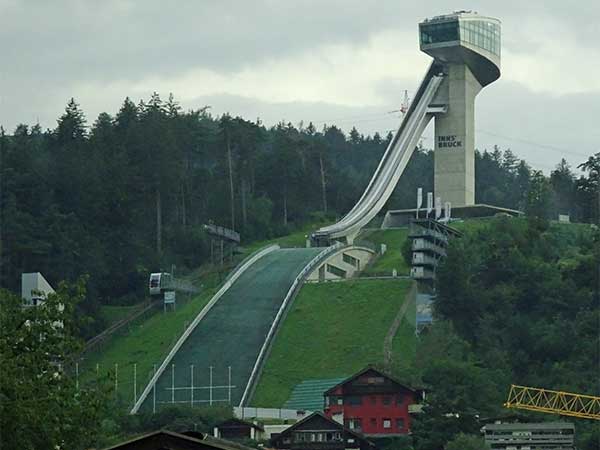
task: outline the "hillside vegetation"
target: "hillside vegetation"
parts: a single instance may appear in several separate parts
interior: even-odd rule
[[[379,252],[381,244],[385,244],[387,248],[385,254],[377,258],[375,262],[366,268],[365,272],[369,274],[384,274],[389,275],[395,268],[398,275],[408,275],[410,271],[410,267],[403,256],[402,251],[403,246],[408,236],[408,228],[397,228],[399,229],[377,230],[366,235],[365,239],[375,244]]]
[[[138,395],[145,386],[153,369],[153,365],[159,365],[179,337],[194,318],[208,302],[214,293],[215,289],[209,289],[196,296],[187,303],[178,305],[175,311],[164,312],[160,309],[155,310],[148,316],[136,321],[121,332],[114,335],[98,347],[85,355],[80,370],[83,380],[95,379],[97,368],[101,375],[109,373],[114,377],[118,377],[117,382],[119,396],[128,404],[133,404],[134,386],[134,365],[136,365],[137,379],[138,386],[137,391]]]
[[[463,226],[464,237],[451,240],[447,257],[438,270],[435,310],[437,321],[419,340],[415,367],[406,370],[428,389],[427,405],[414,430],[415,450],[432,450],[440,448],[459,433],[478,434],[481,424],[477,417],[497,417],[507,413],[502,406],[511,383],[595,395],[600,395],[599,365],[600,361],[600,307],[598,271],[600,264],[600,234],[597,227],[587,225],[551,224],[539,217],[516,219],[502,217],[478,222],[476,226]],[[581,420],[577,424],[579,448],[596,449],[600,433],[597,425]],[[526,415],[531,421],[556,420],[556,416],[531,413]],[[448,410],[456,413],[460,421],[445,416]]]
[[[307,284],[303,286],[277,336],[251,404],[255,406],[280,407],[288,398],[294,386],[303,380],[317,378],[332,378],[348,376],[368,365],[382,362],[384,338],[393,320],[404,301],[412,282],[408,280],[352,280],[341,282]],[[406,338],[399,350],[406,348],[413,356],[414,334],[406,333],[406,327],[400,330]]]
[[[308,120],[300,124],[281,123],[268,128],[258,120],[223,115],[213,118],[205,108],[184,112],[172,96],[165,101],[156,93],[140,102],[127,98],[113,115],[103,112],[96,118],[87,118],[75,100],[70,99],[55,128],[43,131],[38,125],[21,124],[13,130],[0,130],[0,177],[3,181],[0,199],[3,221],[0,285],[18,293],[20,273],[32,270],[40,271],[52,285],[88,274],[87,299],[78,306],[80,335],[87,339],[107,326],[100,311],[101,304],[130,305],[143,300],[149,273],[175,265],[180,275],[210,260],[211,240],[202,225],[212,222],[239,231],[244,244],[284,236],[319,218],[338,217],[351,209],[374,172],[393,134],[364,136],[354,127],[347,135],[334,125],[318,129]],[[475,152],[476,202],[524,210],[531,195],[546,199],[542,209],[548,214],[569,213],[577,221],[590,221],[598,215],[595,197],[600,156],[591,157],[581,168],[587,176],[576,176],[563,159],[549,177],[532,169],[508,149]],[[433,191],[433,151],[421,148],[415,150],[386,208],[392,209],[414,207],[416,186]],[[388,269],[383,258],[380,267]]]

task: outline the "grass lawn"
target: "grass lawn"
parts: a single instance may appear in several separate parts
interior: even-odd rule
[[[307,237],[312,232],[329,224],[329,222],[319,222],[305,225],[300,229],[288,235],[268,240],[253,242],[243,246],[245,250],[245,254],[248,254],[261,248],[273,244],[278,244],[282,247],[305,247]]]
[[[409,280],[354,280],[336,283],[305,284],[278,334],[253,398],[250,405],[262,407],[281,407],[288,398],[294,386],[305,379],[342,377],[350,375],[371,363],[381,362],[383,358],[383,343],[387,331],[405,298],[411,284]]]
[[[118,306],[106,305],[102,305],[100,313],[102,317],[106,323],[106,328],[123,319],[130,315],[134,311],[140,307],[140,305]]]
[[[128,403],[133,401],[133,376],[134,364],[137,364],[137,393],[139,394],[148,380],[154,364],[159,365],[166,354],[187,326],[210,299],[215,290],[206,290],[185,304],[179,306],[175,312],[164,313],[160,309],[146,320],[133,324],[129,330],[123,334],[116,334],[98,349],[88,354],[81,365],[80,373],[83,380],[94,379],[98,363],[100,375],[115,371],[115,364],[118,364],[118,392]]]
[[[368,267],[365,271],[366,273],[385,272],[391,272],[395,268],[399,275],[408,275],[410,271],[410,267],[406,263],[401,253],[402,246],[408,235],[408,228],[399,228],[401,229],[380,230],[374,231],[365,238],[367,240],[376,244],[378,249],[383,242],[387,246],[387,250],[385,254],[377,259],[374,264]]]
[[[408,307],[396,334],[392,341],[392,357],[393,361],[404,361],[413,362],[416,355],[416,340],[415,336],[416,320],[416,296],[412,296]]]

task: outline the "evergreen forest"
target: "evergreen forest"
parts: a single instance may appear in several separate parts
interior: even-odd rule
[[[0,129],[2,236],[0,286],[18,292],[21,272],[39,271],[53,284],[88,274],[87,298],[82,313],[91,318],[80,332],[87,338],[104,327],[95,312],[100,304],[125,305],[141,301],[149,272],[175,265],[185,271],[206,261],[210,248],[203,226],[209,222],[240,231],[243,243],[284,235],[307,223],[333,219],[350,210],[367,184],[393,134],[364,136],[354,128],[347,134],[334,125],[318,129],[310,122],[295,125],[283,122],[272,127],[226,114],[214,118],[206,108],[184,112],[171,95],[164,101],[157,93],[137,104],[127,97],[115,115],[101,113],[91,124],[75,100],[71,99],[53,129],[42,130],[39,125],[19,125],[12,132]],[[577,175],[563,159],[548,178],[533,169],[510,150],[495,148],[476,152],[476,202],[524,210],[528,205],[528,195],[538,195],[545,215],[570,214],[572,221],[588,222],[594,219],[594,179],[597,173],[598,156],[590,158],[587,175]],[[433,191],[433,151],[420,147],[414,154],[385,210],[414,207],[416,186]]]
[[[79,351],[81,342],[106,328],[99,313],[100,305],[130,305],[144,300],[149,273],[175,265],[184,273],[210,260],[210,242],[203,225],[214,223],[240,232],[243,245],[287,234],[313,224],[329,223],[349,210],[362,193],[393,135],[363,136],[355,127],[348,133],[333,125],[317,129],[312,122],[271,126],[227,114],[213,117],[207,108],[185,112],[171,95],[164,101],[157,93],[137,104],[127,97],[115,114],[101,113],[92,123],[72,98],[52,130],[22,123],[13,130],[0,129],[1,288],[4,301],[0,351],[12,362],[4,367],[2,398],[27,398],[40,383],[34,376]],[[542,173],[517,156],[518,150],[494,148],[476,151],[476,202],[525,211],[527,217],[515,220],[502,217],[480,223],[464,223],[464,237],[452,241],[438,273],[434,324],[419,337],[416,362],[396,368],[398,376],[428,389],[426,408],[405,448],[429,450],[478,447],[479,419],[498,416],[507,388],[512,383],[599,394],[600,320],[600,152],[573,168],[562,158],[549,174]],[[417,187],[433,191],[433,150],[418,146],[385,210],[415,207]],[[53,420],[65,422],[71,428],[95,423],[108,416],[102,384],[67,415],[37,422],[46,441],[33,442],[28,448],[39,448],[57,440]],[[50,312],[22,311],[18,294],[21,273],[40,271],[58,290]],[[579,448],[600,449],[600,432],[587,422],[579,426]],[[3,407],[5,426],[45,405],[20,402],[18,411],[8,402]],[[59,306],[71,302],[75,318],[63,331],[48,325],[56,323]],[[48,391],[57,390],[61,406],[71,401],[75,386],[48,380]],[[32,336],[23,324],[29,321],[48,337],[39,348],[18,336]],[[101,422],[105,435],[126,431],[130,417]],[[70,437],[74,449],[90,445],[92,438],[79,435]],[[64,342],[51,359],[47,347],[58,341]],[[571,225],[555,223],[557,215],[570,215]],[[25,364],[34,368],[20,378]]]

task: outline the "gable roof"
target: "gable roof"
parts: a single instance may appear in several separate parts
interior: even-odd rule
[[[368,372],[373,372],[377,375],[386,378],[390,380],[394,383],[409,391],[416,393],[417,391],[412,388],[407,386],[393,377],[377,369],[372,366],[368,366],[357,373],[346,379],[324,392],[324,396],[332,393],[338,388],[344,385],[353,381]]]
[[[214,438],[202,433],[196,433],[192,436],[173,432],[165,430],[160,430],[140,436],[104,449],[105,450],[158,450],[162,449],[179,450],[194,450],[198,449],[207,450],[252,450],[250,448],[221,439]]]
[[[278,438],[286,436],[293,432],[300,427],[308,422],[317,418],[325,421],[329,423],[337,429],[345,432],[358,439],[367,443],[372,446],[374,446],[374,444],[363,436],[363,435],[348,428],[336,421],[328,417],[324,413],[317,411],[302,419],[291,426],[282,432],[278,437]]]
[[[231,418],[222,422],[215,426],[218,428],[224,427],[241,426],[251,427],[260,431],[264,431],[264,428],[262,426],[252,422],[243,420],[236,418]]]

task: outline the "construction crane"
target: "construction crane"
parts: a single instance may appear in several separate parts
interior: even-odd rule
[[[389,111],[388,110],[388,114],[401,113],[401,117],[404,118],[404,116],[408,110],[410,105],[410,101],[407,90],[405,90],[403,100],[401,104],[400,109]]]
[[[507,401],[504,406],[508,408],[522,409],[590,419],[600,420],[600,397],[537,388],[515,385],[511,385]]]

